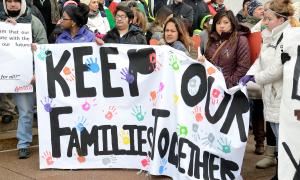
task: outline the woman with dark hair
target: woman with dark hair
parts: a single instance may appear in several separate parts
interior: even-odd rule
[[[116,22],[116,26],[105,35],[103,39],[105,43],[111,43],[132,44],[147,44],[146,38],[143,34],[143,33],[139,27],[132,24],[132,23],[134,16],[133,12],[129,7],[121,5],[118,5],[116,9],[116,13],[115,18]]]
[[[62,16],[60,24],[63,30],[62,34],[60,34],[56,40],[56,43],[74,43],[87,42],[91,42],[95,41],[95,37],[93,33],[85,26],[87,24],[89,11],[89,7],[86,5],[82,3],[78,4],[78,5],[74,3],[75,4],[69,4],[64,7]]]
[[[188,33],[183,23],[180,19],[176,18],[170,18],[166,23],[164,27],[164,33],[163,38],[165,43],[170,46],[174,48],[182,51],[189,55],[188,49],[189,49],[190,42]]]
[[[250,50],[248,42],[246,35],[247,35],[251,32],[248,28],[239,26],[237,21],[234,16],[233,12],[229,10],[230,11],[223,11],[218,13],[214,16],[210,34],[205,53],[205,57],[213,64],[218,67],[223,74],[227,87],[230,88],[238,84],[240,78],[244,76],[248,70],[250,66]],[[198,60],[204,61],[204,56]],[[243,28],[243,32],[238,30]]]

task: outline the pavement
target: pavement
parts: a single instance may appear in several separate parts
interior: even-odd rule
[[[22,161],[17,158],[17,150],[4,151],[0,152],[0,180],[30,180],[34,179],[41,180],[75,180],[79,179],[116,180],[142,180],[149,179],[160,180],[171,179],[164,176],[148,176],[144,173],[140,174],[137,174],[138,170],[116,169],[108,169],[86,170],[39,170],[38,151],[38,146],[31,147],[32,153],[31,157]],[[275,167],[263,170],[264,169],[256,169],[254,164],[264,156],[262,155],[254,155],[254,142],[253,137],[254,136],[250,135],[248,141],[242,169],[242,175],[245,180],[269,180],[273,175],[275,171]]]

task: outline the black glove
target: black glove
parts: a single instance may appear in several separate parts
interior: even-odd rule
[[[282,64],[283,64],[291,59],[290,55],[288,53],[282,52],[281,55],[281,60]]]

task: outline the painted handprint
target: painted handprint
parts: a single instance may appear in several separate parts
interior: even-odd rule
[[[156,57],[156,53],[151,53],[149,56],[150,61],[150,65],[149,70],[159,71],[161,69],[162,65],[157,59]]]
[[[117,159],[115,155],[110,155],[112,156],[104,157],[102,160],[102,164],[106,166],[111,166],[109,165],[113,164],[117,162]]]
[[[39,51],[37,55],[38,59],[42,61],[45,61],[48,55],[49,57],[49,54],[47,54],[48,48],[47,50],[45,46],[40,46],[39,50],[38,48]]]
[[[173,94],[173,101],[175,105],[177,105],[179,100],[179,96],[177,94]]]
[[[133,74],[130,73],[128,69],[129,68],[123,68],[121,72],[120,72],[122,76],[121,79],[125,80],[126,81],[130,84],[132,84],[134,81],[135,80]]]
[[[96,73],[99,72],[100,69],[98,63],[97,64],[97,59],[95,56],[94,61],[92,57],[91,57],[86,61],[85,65],[87,66],[88,70],[92,72],[92,73]]]
[[[219,150],[225,153],[229,153],[231,152],[231,148],[230,144],[231,146],[231,141],[228,141],[227,138],[220,138],[218,141],[219,146],[218,147]]]
[[[170,61],[169,65],[171,66],[174,71],[178,71],[180,67],[180,63],[176,55],[172,53],[170,56],[169,61]]]
[[[52,155],[50,151],[47,150],[43,153],[42,158],[45,159],[48,166],[52,165],[54,162]]]
[[[115,106],[109,106],[108,110],[105,115],[105,118],[108,120],[113,120],[111,119],[115,116],[113,115],[116,115],[117,113],[116,109],[117,110]]]
[[[216,71],[216,69],[212,67],[209,67],[207,70],[208,75],[211,75],[215,73]]]
[[[48,97],[44,97],[44,101],[40,100],[42,101],[40,101],[44,107],[44,110],[47,112],[52,112],[52,108],[54,107],[54,105],[52,106],[52,99]]]
[[[130,140],[129,133],[124,131],[122,128],[120,134],[123,144],[127,145],[130,144]]]
[[[188,133],[188,128],[186,126],[182,125],[178,125],[177,128],[177,134],[179,134],[179,136],[186,137]]]
[[[206,146],[209,145],[211,147],[212,147],[215,140],[215,135],[212,133],[208,133],[206,137],[202,138],[203,142],[201,143]]]
[[[161,160],[159,170],[159,174],[163,174],[164,172],[167,168],[166,166],[168,161],[166,160],[168,159],[164,158],[162,159]]]
[[[146,114],[146,112],[142,112],[142,107],[140,106],[134,106],[136,107],[132,108],[132,113],[131,113],[134,117],[135,115],[135,118],[139,121],[143,121]]]
[[[65,78],[67,81],[71,81],[70,82],[75,80],[75,76],[73,72],[74,70],[75,69],[71,69],[68,67],[64,67],[63,70],[64,76],[65,74]]]
[[[90,110],[91,106],[91,104],[92,102],[93,107],[94,106],[98,105],[95,103],[96,99],[94,98],[91,103],[90,104],[87,100],[84,102],[85,103],[81,105],[82,109],[85,111],[86,111]]]
[[[189,94],[193,96],[196,95],[197,91],[198,93],[200,82],[199,84],[200,80],[197,80],[195,76],[194,78],[190,79],[188,83],[188,90]]]
[[[200,136],[198,131],[199,127],[199,124],[193,123],[192,126],[192,136],[193,138],[196,142],[200,140]]]
[[[151,157],[147,156],[145,158],[141,160],[141,164],[143,168],[144,166],[144,168],[149,166],[150,164],[150,158]]]
[[[86,158],[84,156],[77,154],[76,153],[76,158],[79,163],[82,163],[86,162]]]
[[[201,113],[201,107],[199,106],[195,106],[193,112],[195,119],[197,122],[201,122],[203,119],[203,117]]]
[[[82,132],[84,129],[85,128],[87,119],[85,117],[81,116],[82,117],[79,116],[77,121],[76,124],[76,130],[80,132]]]
[[[219,89],[214,88],[212,92],[211,101],[212,104],[215,105],[219,103],[220,98],[222,98],[221,93]]]
[[[160,82],[158,90],[154,90],[150,92],[150,100],[155,107],[159,98],[160,100],[162,97],[162,91],[164,90],[165,86],[163,82]]]

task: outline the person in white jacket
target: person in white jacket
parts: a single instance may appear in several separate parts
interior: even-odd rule
[[[98,9],[98,0],[81,0],[80,2],[85,4],[89,6],[90,10],[87,24],[88,28],[93,32],[97,34],[105,35],[110,29],[110,26],[108,21],[106,17],[102,17],[102,16]]]
[[[278,152],[278,146],[279,126],[280,118],[279,120],[280,105],[282,96],[283,76],[283,66],[281,60],[281,49],[282,43],[281,41],[283,37],[283,31],[291,27],[289,19],[294,15],[294,10],[292,4],[290,0],[283,0],[282,2],[272,1],[269,8],[265,13],[264,18],[264,22],[267,28],[262,33],[263,39],[263,43],[260,56],[251,67],[247,73],[240,81],[245,86],[249,81],[253,81],[262,86],[262,96],[264,107],[264,114],[265,120],[270,122],[271,127],[276,137],[276,152]],[[276,175],[271,179],[277,179],[277,170]]]

